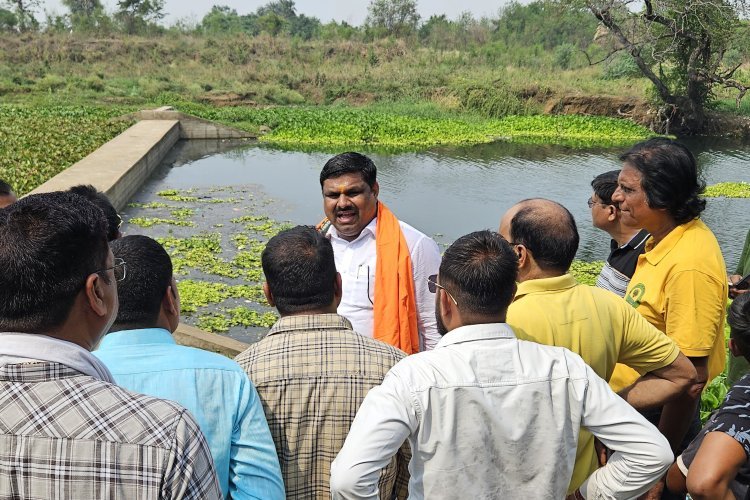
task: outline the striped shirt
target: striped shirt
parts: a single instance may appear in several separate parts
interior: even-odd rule
[[[596,286],[613,292],[624,298],[630,280],[634,273],[639,255],[645,252],[645,243],[650,236],[648,232],[642,229],[625,244],[619,247],[615,240],[611,240],[611,252],[598,277],[596,282]]]
[[[355,333],[347,319],[336,314],[284,316],[272,327],[267,336],[239,355],[236,360],[246,371],[258,391],[276,447],[288,498],[330,499],[329,481],[330,465],[342,446],[358,409],[369,389],[380,384],[389,369],[406,355],[388,344]],[[380,474],[380,497],[390,499],[395,492],[399,498],[405,498],[408,482],[408,448],[404,448]]]
[[[136,394],[54,362],[36,362],[0,365],[0,499],[109,499],[114,500],[139,499],[219,499],[221,495],[208,447],[196,423],[186,410],[172,402]]]

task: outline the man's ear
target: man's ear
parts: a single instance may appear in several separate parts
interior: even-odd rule
[[[87,301],[93,312],[99,316],[105,316],[108,312],[106,304],[104,300],[104,292],[103,287],[107,285],[102,277],[96,273],[92,273],[87,277],[84,288]]]
[[[267,282],[264,282],[262,288],[263,288],[263,292],[267,301],[271,307],[275,307],[275,302],[269,286]]]
[[[375,181],[371,189],[376,199],[379,193],[379,185],[377,181]]]
[[[177,290],[172,286],[174,285],[169,285],[166,290],[163,298],[162,305],[167,312],[173,316],[179,316],[180,308],[178,304],[178,299]]]
[[[611,222],[615,221],[616,220],[618,208],[614,205],[607,205],[607,220]]]
[[[518,258],[519,269],[524,267],[528,265],[530,256],[528,249],[524,245],[521,244],[517,245],[516,244],[514,249]]]

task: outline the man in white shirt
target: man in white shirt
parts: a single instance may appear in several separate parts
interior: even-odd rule
[[[378,201],[379,187],[376,178],[376,167],[371,159],[358,153],[348,152],[332,157],[323,168],[320,175],[326,218],[319,227],[332,242],[337,270],[342,276],[343,297],[337,312],[348,319],[356,332],[391,344],[408,354],[433,348],[439,340],[434,313],[434,298],[427,288],[427,277],[436,274],[440,264],[440,251],[435,241],[406,223],[396,219],[383,203]],[[410,279],[402,280],[397,276],[408,275]]]
[[[504,323],[506,311],[515,293],[518,261],[510,245],[498,234],[483,230],[458,239],[444,254],[439,275],[430,285],[436,293],[438,329],[443,336],[435,350],[406,358],[390,370],[381,385],[370,390],[355,418],[343,447],[332,465],[330,486],[334,499],[377,499],[378,472],[408,438],[411,448],[409,498],[564,498],[572,473],[580,427],[585,427],[614,452],[605,466],[595,471],[570,498],[633,498],[646,491],[666,470],[673,458],[668,442],[649,422],[612,391],[579,356],[566,349],[517,340],[511,328]]]

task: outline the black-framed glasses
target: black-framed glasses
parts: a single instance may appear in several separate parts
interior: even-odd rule
[[[119,258],[115,258],[113,266],[103,269],[95,271],[95,273],[102,273],[112,269],[116,281],[119,282],[124,280],[126,276],[126,263],[123,259]]]
[[[457,307],[457,302],[450,292],[444,287],[437,282],[437,275],[432,275],[427,278],[428,285],[428,289],[430,293],[436,293],[438,288],[442,289],[449,296]]]

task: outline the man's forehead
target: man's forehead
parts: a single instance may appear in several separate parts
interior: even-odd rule
[[[363,185],[367,185],[362,175],[358,173],[352,173],[336,177],[329,178],[324,181],[323,188],[326,189],[336,190],[347,189],[353,187],[362,187]]]

